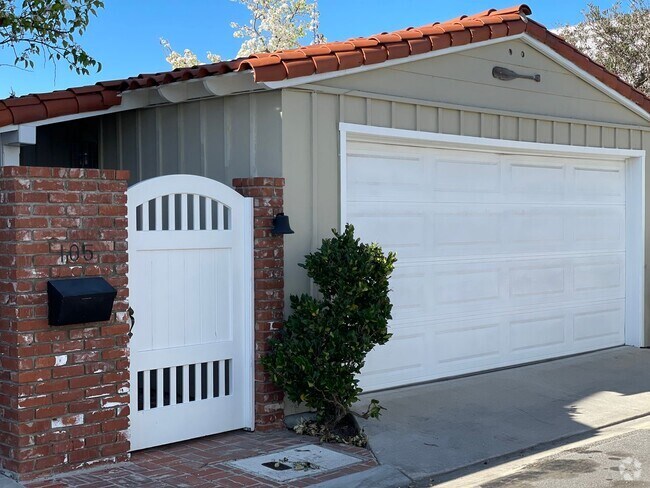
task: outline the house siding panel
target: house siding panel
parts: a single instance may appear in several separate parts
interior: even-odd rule
[[[518,112],[558,118],[576,118],[607,123],[634,124],[644,124],[644,119],[596,88],[577,77],[571,72],[531,46],[520,40],[510,40],[457,53],[446,54],[430,59],[410,62],[369,72],[337,77],[319,82],[320,85],[352,93],[361,92],[422,100],[444,102],[466,107],[482,107],[495,110],[510,108]],[[504,82],[493,78],[492,69],[496,66],[502,66],[522,74],[541,74],[541,82],[521,79]]]
[[[373,94],[334,94],[298,89],[285,89],[282,95],[283,117],[283,171],[287,179],[285,194],[285,211],[291,217],[292,225],[297,232],[285,241],[286,296],[310,290],[311,284],[305,273],[297,264],[303,261],[306,254],[318,248],[322,239],[331,235],[331,228],[339,228],[339,122],[360,123],[359,113],[370,113],[371,125],[399,128],[403,121],[401,117],[391,117],[389,110],[397,105],[402,113],[416,114],[417,130],[545,143],[566,144],[595,147],[650,148],[650,127],[621,127],[617,124],[598,124],[557,120],[542,116],[490,113],[481,109],[455,108],[443,103],[411,100],[411,108],[407,109],[405,100],[392,105],[392,97]],[[646,172],[646,182],[650,185],[650,172]],[[650,244],[650,231],[645,240]],[[650,306],[645,315],[650,318]],[[650,216],[650,205],[645,213]],[[650,282],[646,274],[647,287]]]
[[[131,173],[131,184],[154,176],[180,173],[207,176],[229,185],[233,178],[263,176],[280,177],[282,172],[281,133],[282,129],[281,96],[280,91],[231,96],[220,99],[209,99],[123,112],[103,117],[112,121],[101,125],[101,167],[111,169],[129,169]]]

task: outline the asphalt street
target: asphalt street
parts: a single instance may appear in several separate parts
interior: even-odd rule
[[[593,436],[560,445],[519,458],[504,459],[480,469],[456,474],[445,480],[439,479],[427,486],[450,488],[468,488],[472,487],[491,488],[607,488],[625,487],[629,488],[650,487],[650,416],[627,422],[596,432]]]

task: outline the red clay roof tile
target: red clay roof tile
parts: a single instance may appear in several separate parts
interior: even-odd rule
[[[396,33],[390,33],[392,34],[384,33],[382,34],[378,34],[371,37],[370,39],[375,40],[379,43],[394,43],[402,41],[402,39],[400,35]]]
[[[72,112],[78,111],[78,103],[76,97],[70,98],[63,98],[51,100],[44,100],[43,103],[47,113],[47,118],[51,118],[68,114]]]
[[[500,24],[489,24],[488,26],[490,30],[491,39],[504,37],[508,35],[508,26],[502,23],[498,23]]]
[[[329,44],[329,48],[330,48],[332,52],[346,52],[355,50],[355,47],[353,43],[349,42],[334,42]]]
[[[395,34],[399,36],[400,40],[407,40],[420,39],[423,37],[423,33],[419,30],[414,28],[410,28],[406,30],[396,31]]]
[[[364,56],[364,60],[366,65],[370,64],[374,64],[381,63],[387,60],[387,54],[385,46],[376,46],[363,48],[361,50]]]
[[[459,46],[468,44],[472,42],[470,31],[465,30],[458,32],[451,32],[451,36],[452,46]]]
[[[316,70],[314,63],[311,59],[306,59],[306,58],[296,62],[284,63],[285,68],[289,77],[292,78],[303,76],[308,76],[314,74]]]
[[[280,64],[270,65],[260,67],[255,70],[256,75],[256,81],[263,82],[281,81],[287,78],[288,74],[285,62]]]
[[[363,65],[364,57],[360,51],[355,50],[353,51],[341,52],[337,52],[336,55],[339,61],[339,70],[344,70],[359,67]]]
[[[489,9],[474,15],[463,15],[449,21],[432,23],[419,27],[411,27],[393,32],[329,43],[270,53],[257,53],[245,58],[151,74],[145,74],[121,80],[104,81],[91,86],[77,87],[66,90],[0,100],[0,127],[9,125],[84,112],[106,110],[121,103],[120,92],[238,71],[252,70],[256,82],[267,82],[298,78],[318,73],[341,71],[447,48],[525,33],[543,43],[587,72],[650,113],[650,99],[612,74],[544,27],[528,18],[532,11],[526,4],[502,9]]]
[[[39,120],[43,120],[47,118],[47,112],[43,104],[37,103],[39,104],[22,105],[7,108],[12,114],[14,124],[20,124]]]
[[[471,36],[471,42],[479,42],[488,40],[491,36],[491,31],[489,26],[483,26],[476,28],[471,28],[469,29]]]
[[[426,38],[417,39],[409,40],[408,43],[410,51],[410,54],[423,54],[432,50],[432,46],[430,40]]]
[[[286,51],[278,52],[277,54],[280,58],[282,61],[286,61],[300,59],[307,59],[308,57],[305,53],[299,50],[295,50],[291,51]]]
[[[14,124],[13,123],[13,117],[11,113],[8,109],[4,108],[0,108],[0,126],[5,126]]]
[[[377,40],[365,38],[353,38],[355,39],[350,39],[348,42],[352,43],[355,47],[356,48],[376,47],[379,43]]]
[[[298,49],[298,50],[306,55],[306,56],[311,57],[323,56],[330,55],[332,51],[327,44],[320,45],[314,45]]]
[[[388,58],[389,60],[407,57],[411,54],[410,45],[406,42],[396,42],[394,43],[389,43],[385,44],[387,50]]]
[[[432,45],[432,50],[438,50],[447,48],[451,46],[451,35],[447,33],[441,35],[429,36],[429,39]]]
[[[316,73],[323,73],[330,72],[338,70],[338,58],[333,54],[328,54],[330,55],[325,55],[313,57],[312,60],[316,68]]]

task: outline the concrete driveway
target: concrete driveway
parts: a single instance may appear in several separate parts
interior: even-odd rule
[[[363,397],[361,405],[376,397],[386,409],[380,420],[362,421],[362,426],[369,436],[371,448],[381,464],[395,467],[413,481],[472,467],[498,463],[501,457],[547,443],[582,435],[588,437],[603,427],[650,414],[650,350],[621,347],[574,357],[452,380],[370,394]]]

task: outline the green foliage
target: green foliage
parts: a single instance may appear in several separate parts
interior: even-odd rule
[[[584,14],[584,21],[574,26],[566,26],[558,30],[559,34],[597,62],[639,90],[650,95],[650,0],[626,0],[625,5],[619,0],[608,8],[602,8],[593,3],[589,3]]]
[[[374,346],[386,343],[390,337],[387,327],[392,307],[389,298],[389,281],[396,259],[394,253],[383,254],[381,248],[374,244],[364,244],[354,237],[354,227],[348,224],[341,235],[334,230],[334,237],[323,240],[320,250],[308,255],[302,266],[318,287],[323,298],[315,298],[306,294],[291,297],[292,312],[279,336],[271,340],[271,353],[263,358],[263,363],[275,383],[283,388],[292,401],[302,403],[316,410],[319,421],[328,426],[336,425],[348,412],[362,391],[355,377],[363,367],[366,355]],[[377,418],[381,409],[374,400],[367,415]]]
[[[101,64],[91,57],[77,42],[77,37],[83,35],[89,23],[91,16],[95,16],[104,5],[102,0],[24,0],[17,6],[17,0],[0,0],[0,48],[7,48],[12,50],[15,56],[14,65],[26,69],[34,68],[34,57],[42,56],[51,62],[63,61],[67,63],[70,69],[80,74],[89,74],[89,68],[94,67],[101,71]]]

